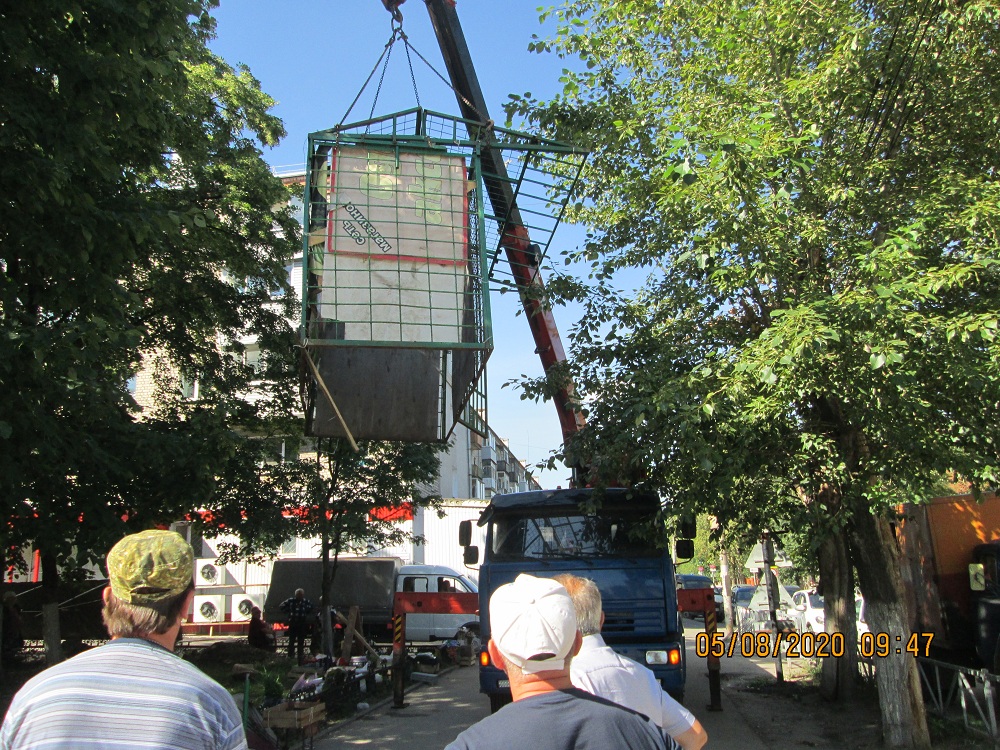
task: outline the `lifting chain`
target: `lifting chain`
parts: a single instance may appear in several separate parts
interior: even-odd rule
[[[417,50],[411,46],[402,28],[403,17],[399,7],[407,0],[381,0],[382,4],[391,15],[391,25],[392,33],[373,69],[339,123],[338,128],[344,124],[381,64],[382,69],[368,118],[372,119],[386,74],[393,45],[398,41],[403,42],[415,98],[418,107],[422,107],[410,53],[412,48],[413,53],[436,75],[473,111],[478,115],[480,121],[488,125],[488,130],[492,131],[493,123],[486,117],[443,75]],[[455,8],[455,0],[444,0],[449,5]]]

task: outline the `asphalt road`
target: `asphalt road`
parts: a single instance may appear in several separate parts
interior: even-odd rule
[[[464,729],[490,713],[488,699],[478,692],[478,667],[456,667],[438,676],[434,683],[415,686],[406,695],[407,708],[393,709],[391,700],[326,732],[315,740],[314,750],[335,750],[346,747],[364,746],[381,750],[440,750]],[[699,621],[687,621],[688,677],[684,704],[701,720],[709,736],[708,748],[712,750],[768,750],[766,746],[752,729],[727,691],[722,690],[721,711],[709,711],[710,694],[706,663],[694,656],[694,634],[703,626]],[[768,662],[735,657],[722,659],[723,684],[737,674],[764,677],[774,672]]]
[[[464,729],[489,714],[489,700],[479,692],[478,666],[453,668],[437,676],[434,684],[422,684],[409,690],[405,696],[406,708],[394,709],[391,700],[325,733],[315,741],[315,750],[335,750],[346,747],[363,746],[380,749],[419,750],[442,749]]]

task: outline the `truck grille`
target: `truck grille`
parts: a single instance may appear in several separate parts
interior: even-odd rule
[[[605,616],[605,622],[602,631],[606,636],[621,635],[656,634],[663,634],[667,630],[664,615],[662,602],[645,602],[641,601],[625,602],[605,602],[604,608]]]

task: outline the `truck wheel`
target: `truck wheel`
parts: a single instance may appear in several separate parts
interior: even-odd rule
[[[498,694],[490,694],[490,703],[491,713],[495,713],[501,709],[504,706],[512,702],[512,698],[510,694],[504,693],[500,693]]]

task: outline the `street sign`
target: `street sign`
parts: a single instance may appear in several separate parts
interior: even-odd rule
[[[748,570],[754,571],[763,568],[765,564],[762,543],[758,542],[753,548],[746,561],[745,566]],[[788,560],[782,550],[775,548],[773,564],[778,567],[792,567],[792,562]]]

